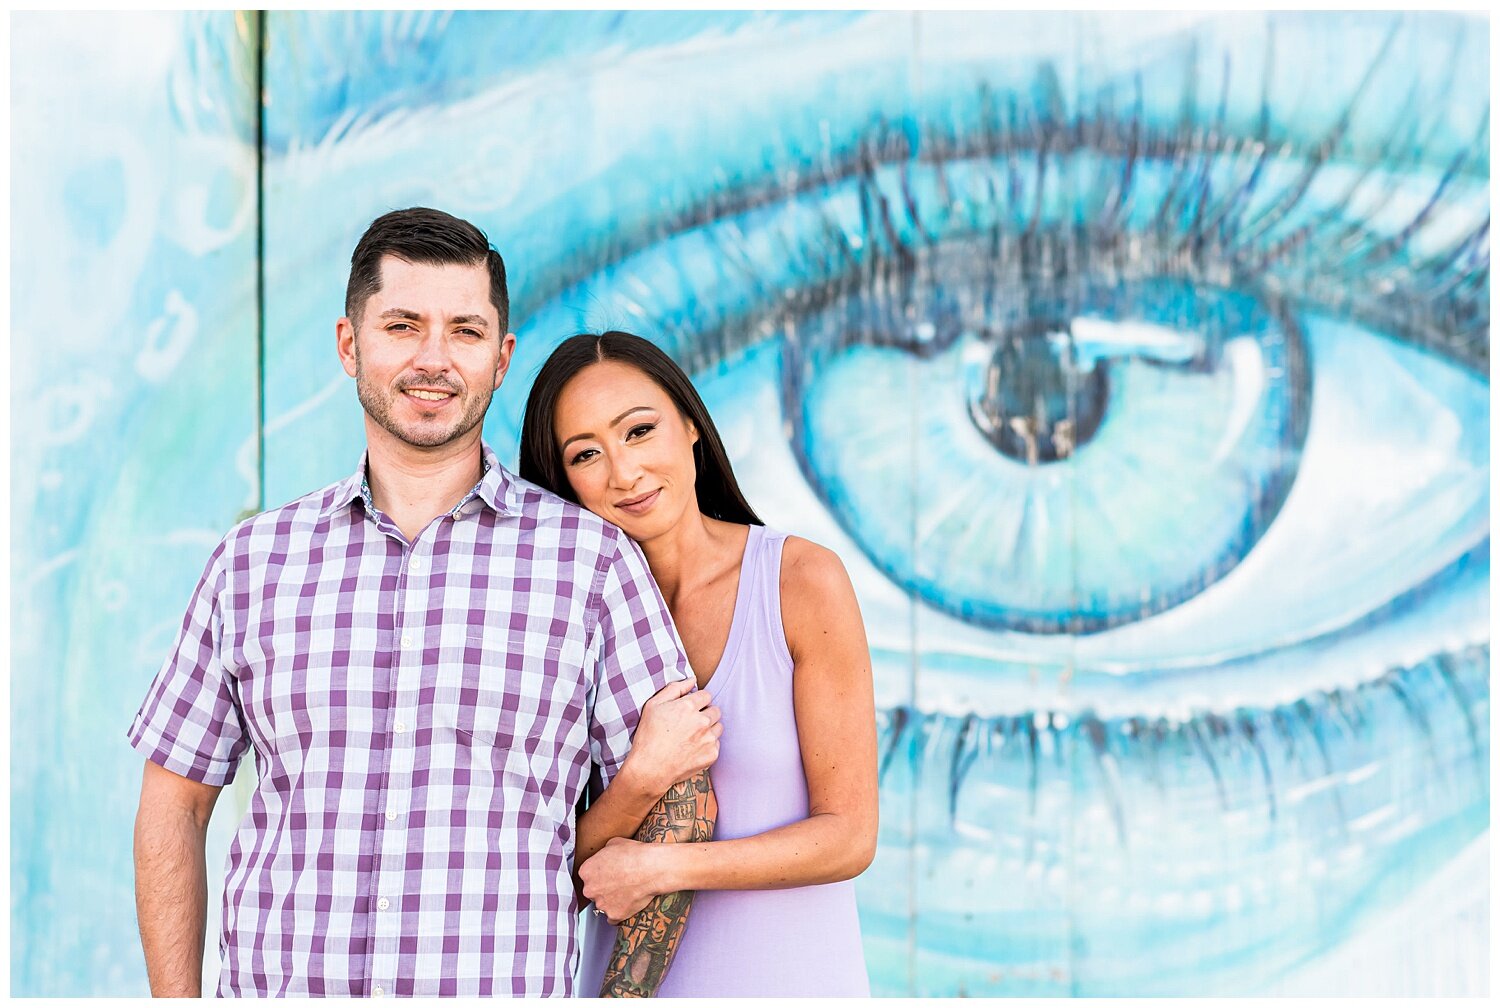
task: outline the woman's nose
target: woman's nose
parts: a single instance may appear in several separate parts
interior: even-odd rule
[[[612,459],[610,472],[612,485],[620,489],[628,489],[634,485],[640,477],[641,471],[640,465],[629,457]]]

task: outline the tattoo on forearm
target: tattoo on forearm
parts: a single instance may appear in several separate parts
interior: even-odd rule
[[[642,911],[622,923],[601,987],[600,997],[653,997],[665,977],[684,932],[693,896],[691,890],[660,895],[652,900]],[[634,836],[641,842],[682,843],[712,840],[717,813],[717,804],[707,770],[677,784],[654,806]]]

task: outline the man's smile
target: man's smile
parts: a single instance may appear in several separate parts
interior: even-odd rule
[[[425,402],[439,403],[454,397],[456,393],[449,391],[434,390],[417,388],[409,388],[402,391],[406,394]]]

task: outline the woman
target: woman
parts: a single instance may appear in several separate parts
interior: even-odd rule
[[[852,585],[836,554],[805,540],[766,529],[742,497],[714,424],[688,378],[666,354],[644,339],[621,332],[570,337],[543,364],[528,399],[521,438],[520,475],[610,520],[639,543],[669,607],[700,687],[710,689],[724,727],[712,773],[719,811],[714,841],[688,844],[647,844],[616,838],[580,867],[585,893],[613,924],[634,914],[660,893],[696,891],[685,934],[659,994],[668,996],[868,995],[852,881],[873,859],[877,827],[876,742],[869,653]],[[595,989],[616,930],[590,914],[581,989]]]

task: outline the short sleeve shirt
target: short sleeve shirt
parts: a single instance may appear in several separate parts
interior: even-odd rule
[[[662,686],[691,674],[666,607],[637,547],[615,527],[504,470],[486,446],[486,475],[468,496],[409,542],[372,504],[361,468],[350,479],[238,524],[214,552],[193,595],[172,653],[151,686],[128,737],[145,757],[184,777],[216,786],[230,782],[243,753],[252,753],[259,780],[231,847],[223,908],[221,995],[570,995],[576,944],[572,863],[575,809],[589,782],[608,783],[623,762],[643,704]]]

